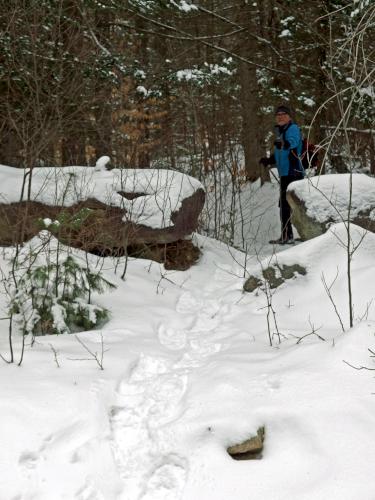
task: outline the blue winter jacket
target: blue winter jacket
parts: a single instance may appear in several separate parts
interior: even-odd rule
[[[283,127],[276,126],[275,128],[277,139],[282,139],[282,146],[280,150],[275,146],[274,154],[275,162],[278,169],[279,176],[289,176],[287,175],[298,177],[304,176],[304,171],[300,158],[302,151],[302,135],[300,129],[294,122],[291,122]]]

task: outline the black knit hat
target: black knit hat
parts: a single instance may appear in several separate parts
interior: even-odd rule
[[[275,116],[278,113],[287,113],[290,117],[292,113],[291,112],[290,108],[284,105],[281,105],[277,107],[275,111]]]

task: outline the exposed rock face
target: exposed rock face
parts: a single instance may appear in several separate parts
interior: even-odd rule
[[[204,205],[205,195],[203,188],[187,189],[181,194],[181,199],[175,197],[169,201],[166,194],[162,199],[160,183],[158,184],[153,205],[151,188],[145,193],[134,190],[118,190],[114,192],[115,204],[111,198],[108,203],[91,197],[82,200],[82,196],[77,196],[76,204],[72,195],[69,203],[51,203],[49,199],[41,197],[27,201],[0,203],[0,245],[7,245],[27,241],[36,235],[43,226],[43,220],[48,219],[59,222],[51,225],[47,228],[64,244],[102,255],[120,255],[129,254],[153,259],[167,264],[170,268],[185,269],[199,258],[199,250],[184,239],[197,229],[199,215]],[[160,199],[167,206],[165,220],[159,214],[160,223],[156,222],[154,206],[161,207]],[[137,202],[138,215],[134,216],[133,208]],[[110,175],[107,171],[95,175]],[[141,211],[144,198],[144,215]],[[122,207],[121,199],[127,203]],[[149,220],[155,221],[147,226]],[[188,195],[182,199],[183,193]],[[180,176],[177,181],[182,182]],[[7,193],[2,196],[3,200]]]
[[[203,207],[205,196],[203,190],[198,190],[190,197],[182,201],[180,210],[171,214],[174,225],[162,228],[154,228],[133,222],[123,220],[123,210],[117,207],[111,207],[91,198],[70,207],[53,206],[45,205],[35,201],[6,204],[0,204],[0,245],[9,245],[20,239],[25,241],[36,235],[41,228],[40,223],[41,219],[49,218],[55,220],[65,219],[65,224],[61,224],[58,234],[67,243],[90,251],[94,248],[102,248],[103,251],[132,245],[153,244],[163,244],[177,241],[191,234],[197,227],[199,215]],[[78,220],[79,218],[83,223],[79,225]]]
[[[350,174],[335,174],[294,182],[288,188],[287,199],[292,209],[292,222],[303,240],[308,240],[324,233],[332,223],[347,221],[349,212],[348,208],[350,204],[350,218],[351,222],[371,232],[375,232],[375,179],[362,174],[352,174],[352,190],[350,202]]]
[[[241,443],[231,446],[227,450],[228,454],[234,459],[239,460],[248,460],[261,458],[261,453],[263,449],[263,444],[265,436],[265,428],[261,426],[258,430],[256,435]]]
[[[264,279],[272,290],[283,284],[286,280],[294,278],[297,274],[306,275],[306,269],[298,264],[290,265],[280,265],[276,264],[266,268],[262,270],[262,274],[263,280],[261,278],[251,275],[246,281],[243,287],[245,291],[250,293],[264,285]]]
[[[298,198],[294,191],[289,191],[291,192],[287,192],[287,199],[290,206],[292,210],[292,215],[291,219],[293,224],[297,230],[302,240],[305,241],[311,239],[320,235],[324,233],[327,229],[326,224],[318,221],[312,217],[309,217],[307,214],[306,207],[304,201]]]

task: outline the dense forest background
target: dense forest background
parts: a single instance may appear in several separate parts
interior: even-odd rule
[[[258,161],[272,143],[273,112],[276,104],[285,103],[291,106],[305,135],[322,148],[322,168],[341,172],[354,166],[375,173],[374,40],[375,7],[370,0],[261,0],[201,0],[191,3],[181,0],[0,0],[0,141],[1,163],[21,167],[40,165],[93,165],[100,155],[109,155],[113,166],[145,168],[152,166],[182,169],[199,178],[223,168],[250,181],[267,180],[268,172],[261,172]]]

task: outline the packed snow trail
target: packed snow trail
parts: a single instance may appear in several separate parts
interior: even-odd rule
[[[228,311],[228,306],[222,306],[218,300],[205,297],[204,291],[200,295],[185,291],[179,296],[175,310],[181,317],[181,324],[188,323],[190,327],[183,329],[170,328],[164,321],[159,324],[156,334],[161,345],[166,349],[181,354],[176,361],[169,357],[159,358],[141,353],[129,376],[119,383],[116,393],[116,403],[112,408],[110,417],[113,451],[118,470],[124,484],[121,500],[180,500],[182,496],[188,471],[188,457],[179,456],[169,448],[173,439],[173,424],[185,411],[185,395],[189,385],[189,373],[197,367],[207,363],[207,358],[221,350],[222,344],[214,339],[213,333],[222,321],[222,315]]]
[[[174,419],[178,418],[180,405],[186,389],[186,377],[175,374],[171,371],[166,362],[145,355],[141,355],[128,380],[121,381],[117,391],[117,406],[112,407],[111,416],[111,427],[113,435],[113,449],[116,462],[121,477],[124,481],[124,494],[120,497],[125,500],[140,498],[148,498],[150,488],[157,488],[165,491],[165,499],[178,498],[178,492],[183,488],[185,477],[185,462],[184,458],[173,455],[163,450],[162,440],[165,427]]]

